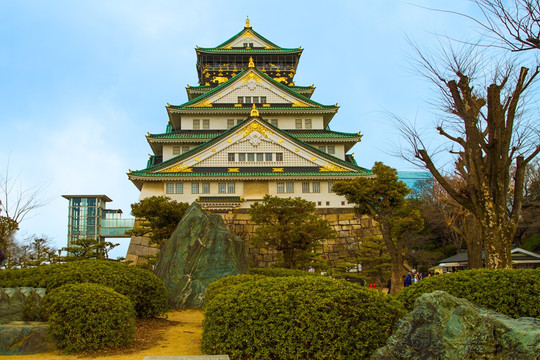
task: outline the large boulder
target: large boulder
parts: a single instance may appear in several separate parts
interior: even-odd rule
[[[174,308],[202,307],[205,292],[209,284],[223,277],[238,274],[248,273],[248,263],[244,241],[230,232],[225,226],[221,216],[203,211],[198,203],[194,202],[188,209],[169,240],[164,244],[159,255],[155,272],[158,277],[164,281],[169,293],[169,305]]]
[[[52,350],[55,348],[53,343],[48,340],[47,333],[48,327],[46,323],[38,322],[29,322],[15,321],[17,322],[12,322],[0,324],[0,355],[23,355],[47,352]]]
[[[515,319],[495,312],[482,309],[474,305],[467,300],[454,297],[443,291],[436,291],[425,294],[416,300],[414,309],[397,323],[391,336],[388,340],[386,346],[378,349],[372,356],[372,360],[410,359],[414,360],[427,359],[539,359],[540,349],[540,320],[533,318],[523,318]]]

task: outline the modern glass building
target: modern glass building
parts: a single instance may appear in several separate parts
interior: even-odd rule
[[[95,239],[103,242],[105,238],[110,238],[131,237],[125,233],[133,228],[135,218],[122,218],[122,210],[116,209],[106,209],[106,203],[112,201],[107,195],[61,195],[65,198],[69,200],[68,225],[68,246],[73,240],[82,239]]]

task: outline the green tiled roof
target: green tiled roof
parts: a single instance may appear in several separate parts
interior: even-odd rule
[[[179,105],[170,105],[170,108],[183,109],[197,102],[205,99],[218,92],[241,77],[251,69],[247,68],[238,73],[237,75],[229,79],[218,86],[183,104]],[[337,105],[324,105],[316,102],[280,83],[276,81],[267,75],[255,68],[254,69],[258,75],[270,81],[275,86],[290,94],[299,98],[312,105],[313,108],[337,108]],[[287,110],[294,109],[306,109],[306,107],[294,107],[290,108],[282,108]],[[212,109],[224,109],[217,107],[212,107]],[[195,109],[207,109],[205,108],[192,108]],[[228,109],[239,109],[237,108],[225,108]],[[264,107],[259,109],[264,111]],[[278,108],[270,108],[274,110]],[[246,108],[246,110],[250,108]]]
[[[157,171],[172,165],[188,157],[209,147],[220,140],[225,137],[230,133],[234,133],[238,128],[242,127],[245,123],[241,123],[237,124],[230,129],[210,140],[205,142],[186,152],[154,166],[138,171],[132,172],[133,175],[138,174],[143,174],[146,176],[155,176],[158,174],[146,174],[149,172]],[[349,168],[354,168],[363,173],[371,173],[371,171],[340,159],[326,153],[312,146],[265,121],[265,125],[269,127],[278,133],[285,137],[317,154],[321,157],[333,162]],[[327,174],[330,172],[322,172]],[[208,174],[205,176],[212,176]]]
[[[357,138],[362,135],[356,133],[349,133],[333,131],[316,131],[308,132],[304,130],[293,131],[285,130],[290,135],[296,138],[315,139],[319,138],[334,139],[338,139]],[[157,139],[212,139],[220,135],[225,131],[222,130],[210,131],[203,133],[195,131],[190,131],[188,130],[175,133],[149,134],[148,138]]]
[[[199,196],[197,200],[199,202],[239,202],[243,199],[239,196]]]
[[[134,171],[128,175],[147,177],[243,177],[247,176],[264,177],[283,177],[306,176],[318,176],[322,177],[327,176],[363,176],[372,175],[372,173],[369,169],[365,172],[355,172],[351,171],[347,172],[300,172],[292,173],[276,172],[260,173],[256,172],[248,173],[224,172],[218,173],[201,173],[189,172],[167,173],[161,173],[153,174],[145,173],[143,169],[140,171]]]
[[[264,54],[287,53],[293,53],[302,52],[303,50],[299,48],[295,49],[273,49],[251,48],[248,49],[244,48],[220,49],[214,48],[197,48],[196,50],[200,52],[223,53],[251,53],[249,54],[258,53]]]

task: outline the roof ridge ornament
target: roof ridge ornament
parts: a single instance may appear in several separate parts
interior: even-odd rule
[[[249,17],[247,17],[246,20],[245,28],[250,29],[251,27],[249,20]]]
[[[259,117],[259,113],[257,109],[255,104],[253,104],[251,112],[251,117]]]
[[[255,65],[252,57],[250,55],[249,65],[248,63],[248,68],[255,68]]]

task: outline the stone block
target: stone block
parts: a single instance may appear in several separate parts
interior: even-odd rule
[[[348,214],[339,214],[338,218],[340,219],[338,220],[351,220],[355,218],[355,214],[351,213],[346,213]]]
[[[340,220],[339,219],[338,224],[343,225],[349,225],[350,223],[350,221],[348,220]]]
[[[337,222],[338,218],[339,217],[335,214],[329,214],[324,216],[327,221],[332,222]]]

